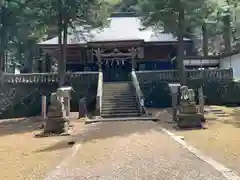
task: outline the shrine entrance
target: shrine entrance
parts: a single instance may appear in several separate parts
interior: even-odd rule
[[[99,71],[102,71],[103,75],[103,80],[104,82],[117,81],[127,81],[131,80],[131,71],[135,69],[135,59],[137,52],[136,48],[133,48],[125,50],[112,49],[110,50],[104,50],[99,48],[95,50],[94,51],[96,56],[98,60],[99,67]]]
[[[127,81],[131,79],[130,74],[132,69],[131,60],[127,59],[128,60],[122,59],[104,59],[103,58],[102,63],[103,81],[107,82],[112,81]]]

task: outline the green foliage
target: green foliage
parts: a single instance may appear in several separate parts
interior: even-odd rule
[[[14,61],[18,60],[17,61],[26,66],[27,59],[32,59],[32,55],[35,53],[36,47],[37,42],[58,35],[58,23],[59,1],[61,1],[63,5],[61,12],[64,16],[65,20],[67,20],[67,25],[73,27],[77,25],[89,25],[93,27],[104,25],[109,13],[110,6],[103,1],[91,0],[73,0],[69,1],[65,0],[37,0],[1,0],[0,3],[0,54],[2,57],[4,53],[8,51]]]
[[[216,3],[210,2],[207,0],[199,0],[195,1],[187,0],[178,1],[174,0],[164,0],[160,1],[156,0],[139,0],[139,4],[143,13],[147,14],[143,21],[146,26],[164,27],[164,31],[172,33],[176,35],[178,28],[178,16],[180,7],[184,7],[185,13],[185,37],[192,37],[195,29],[201,27],[203,23],[207,21],[208,16],[213,12],[216,7]]]

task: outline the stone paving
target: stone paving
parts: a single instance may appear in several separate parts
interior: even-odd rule
[[[129,122],[107,122],[95,124],[90,124],[85,132],[75,137],[80,145],[75,146],[79,147],[68,160],[65,164],[52,171],[46,179],[85,180],[170,180],[224,180],[224,177],[210,165],[202,161],[195,156],[184,149],[158,128],[156,123],[149,121],[133,121]]]

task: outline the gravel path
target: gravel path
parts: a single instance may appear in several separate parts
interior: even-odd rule
[[[88,129],[83,135],[78,137],[84,139],[84,141],[74,157],[70,159],[67,165],[55,171],[48,179],[83,180],[167,180],[224,180],[225,178],[218,172],[205,162],[203,162],[183,148],[160,131],[153,122],[108,122],[90,125]]]

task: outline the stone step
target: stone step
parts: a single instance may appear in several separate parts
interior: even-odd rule
[[[126,97],[122,96],[124,97],[118,96],[104,96],[102,97],[103,101],[107,100],[106,101],[110,100],[111,101],[127,101],[125,100],[130,101],[131,100],[132,101],[136,101],[136,97],[134,96],[124,96]]]
[[[109,86],[107,87],[118,86],[131,86],[132,85],[131,81],[130,83],[103,83],[103,86]]]
[[[135,95],[135,92],[129,91],[130,90],[127,90],[123,91],[103,91],[103,94],[101,95]]]
[[[132,86],[102,86],[104,87],[102,88],[108,90],[106,89],[110,90],[121,89],[132,89]]]
[[[129,84],[103,84],[103,87],[113,88],[116,87],[130,87],[133,85]]]
[[[124,93],[120,92],[103,92],[102,96],[135,96],[135,93],[129,92]]]
[[[112,90],[108,89],[103,89],[103,94],[110,94],[108,93],[114,94],[112,93],[121,94],[132,94],[132,90],[128,89],[110,89]]]
[[[103,105],[102,110],[109,110],[113,111],[121,109],[134,110],[138,110],[138,106],[134,105],[136,106],[111,106],[113,107],[108,106],[104,106]]]
[[[218,112],[213,112],[213,114],[219,115],[226,114],[226,112],[220,111]]]
[[[102,109],[102,113],[117,113],[115,114],[122,113],[138,113],[139,111],[140,110],[136,108],[134,109],[120,108],[118,109]]]
[[[103,113],[100,115],[104,118],[108,118],[121,117],[140,117],[140,113],[123,113],[115,114]]]
[[[128,88],[123,89],[121,88],[113,88],[115,89],[111,88],[113,89],[108,88],[104,89],[103,87],[103,93],[106,93],[104,92],[109,93],[127,93],[132,92],[132,89]]]
[[[217,114],[217,117],[231,117],[231,115],[229,114]]]
[[[102,97],[117,97],[121,98],[130,97],[136,97],[135,94],[127,94],[113,93],[105,93],[107,94],[103,94]]]
[[[113,96],[103,96],[102,99],[105,100],[121,101],[124,100],[122,101],[129,100],[136,101],[136,97],[134,96],[120,97],[119,96],[115,97],[115,95],[111,95]]]
[[[119,106],[111,105],[113,106],[108,105],[110,106],[104,106],[103,105],[102,110],[111,109],[128,109],[133,110],[138,109],[138,106],[134,105],[128,106],[130,105],[126,106]]]
[[[223,112],[223,110],[219,109],[212,109],[208,110],[211,112],[216,112],[214,113],[219,112]]]
[[[120,106],[128,106],[135,105],[136,107],[137,103],[136,101],[125,100],[124,102],[123,100],[119,101],[109,100],[105,100],[104,102],[103,100],[102,106],[106,105],[107,106],[109,105],[113,106],[111,105]]]

